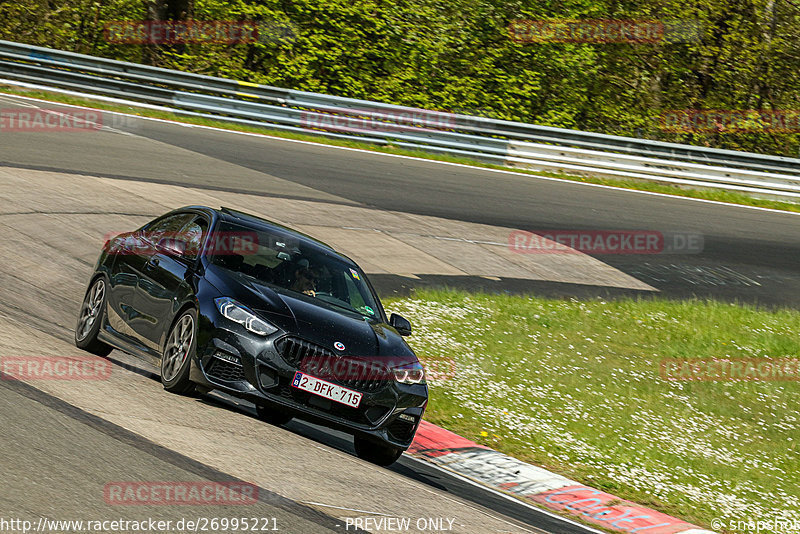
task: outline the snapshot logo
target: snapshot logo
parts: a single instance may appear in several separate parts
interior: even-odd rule
[[[602,44],[614,43],[645,44],[685,42],[699,40],[701,25],[696,21],[625,20],[593,19],[555,19],[539,20],[517,19],[510,22],[508,28],[509,35],[512,40],[519,43],[569,43]]]
[[[158,254],[165,251],[175,254],[196,257],[200,252],[200,241],[192,239],[192,236],[182,232],[164,232],[147,236],[141,232],[117,233],[112,232],[105,235],[105,249],[109,255],[129,255],[148,256]],[[207,255],[221,256],[230,255],[253,255],[258,252],[259,240],[257,232],[213,232],[207,238],[203,253]]]
[[[575,254],[579,253],[594,254],[694,254],[702,252],[704,242],[702,234],[688,233],[665,233],[649,230],[552,230],[532,231],[514,230],[509,234],[508,243],[510,251],[521,254]]]
[[[99,110],[66,108],[59,109],[27,108],[0,108],[0,132],[80,132],[101,130],[103,126],[103,115]]]
[[[171,45],[204,43],[209,44],[230,44],[253,43],[258,42],[259,24],[253,21],[223,21],[219,20],[199,21],[152,21],[146,20],[142,21],[114,21],[104,24],[104,39],[111,44],[144,44]]]
[[[800,132],[800,110],[703,110],[691,109],[689,110],[667,110],[661,113],[658,119],[660,129],[667,132],[676,133],[713,133],[726,134],[749,133],[766,133],[789,134]]]
[[[441,112],[413,109],[409,109],[401,111],[382,111],[370,109],[349,109],[337,114],[331,114],[316,112],[302,112],[301,117],[301,123],[305,128],[327,130],[352,133],[363,133],[404,132],[425,128],[439,130],[449,130],[457,127],[453,114]]]
[[[767,359],[749,358],[734,358],[714,359],[705,359],[686,360],[678,359],[665,359],[660,362],[660,374],[663,380],[670,381],[800,381],[800,359],[796,358]]]
[[[258,501],[259,489],[256,485],[244,482],[174,482],[163,481],[159,482],[110,482],[105,484],[103,492],[105,502],[110,505],[136,506],[144,505],[252,505]]]
[[[111,364],[108,360],[83,356],[63,357],[10,356],[0,358],[0,380],[61,380],[65,381],[80,380],[106,380],[110,378],[111,372]]]
[[[753,518],[739,519],[729,519],[715,518],[711,520],[711,527],[716,531],[720,531],[724,530],[732,532],[751,532],[760,533],[762,532],[774,534],[781,532],[792,533],[800,532],[800,520],[789,518],[780,518],[777,517],[769,519],[757,519]]]

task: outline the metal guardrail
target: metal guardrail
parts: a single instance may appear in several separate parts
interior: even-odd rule
[[[474,158],[504,165],[572,174],[648,180],[689,186],[720,188],[788,199],[800,199],[800,159],[694,146],[578,131],[460,114],[426,110],[377,102],[283,89],[240,81],[166,69],[0,40],[0,75],[6,79],[92,95],[100,95],[165,106],[187,113],[243,123],[267,125],[272,128],[351,139]]]

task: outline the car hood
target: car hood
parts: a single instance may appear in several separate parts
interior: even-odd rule
[[[229,296],[247,306],[285,332],[322,346],[336,353],[369,358],[391,359],[393,364],[417,362],[417,358],[405,341],[391,326],[379,320],[361,316],[360,314],[337,308],[313,297],[263,284],[252,278],[211,264],[206,271],[206,279],[224,295]],[[338,343],[345,345],[343,350],[335,349]]]

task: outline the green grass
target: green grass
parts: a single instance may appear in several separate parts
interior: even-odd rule
[[[468,158],[429,153],[424,151],[404,149],[393,145],[384,146],[363,142],[329,138],[324,136],[287,132],[261,127],[243,125],[219,120],[196,117],[138,107],[117,104],[49,92],[0,86],[0,93],[26,96],[54,102],[81,106],[136,115],[224,129],[268,135],[283,138],[407,156],[493,169],[513,170],[507,167],[485,163]],[[661,193],[665,194],[788,211],[800,212],[800,204],[757,198],[741,193],[710,189],[704,190],[683,188],[670,185],[645,181],[609,179],[596,177],[578,177],[556,173],[540,172],[521,169],[512,169],[516,172],[538,176],[543,176],[620,188]]]
[[[408,298],[387,300],[387,309],[407,315],[416,329],[409,342],[434,374],[430,381],[431,401],[425,418],[471,439],[592,486],[707,527],[713,518],[767,520],[785,514],[800,520],[800,428],[798,424],[799,382],[668,382],[659,376],[659,362],[663,359],[800,357],[800,312],[789,310],[770,311],[719,302],[651,300],[583,301],[428,290]],[[452,376],[447,373],[451,358],[455,364]]]

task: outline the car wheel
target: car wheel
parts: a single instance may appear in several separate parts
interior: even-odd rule
[[[277,426],[283,425],[289,422],[294,417],[289,413],[277,407],[259,404],[256,406],[258,417],[261,420]]]
[[[359,458],[381,466],[388,466],[395,462],[402,454],[404,450],[362,436],[356,435],[354,439],[355,452]]]
[[[106,299],[106,283],[104,278],[99,277],[91,286],[87,292],[81,307],[74,337],[75,345],[79,348],[99,356],[107,356],[114,348],[97,339],[105,311]]]
[[[161,362],[161,380],[164,387],[168,392],[185,395],[192,393],[196,386],[189,378],[191,360],[194,356],[196,348],[196,325],[197,313],[193,308],[183,312],[173,325],[169,333]]]

